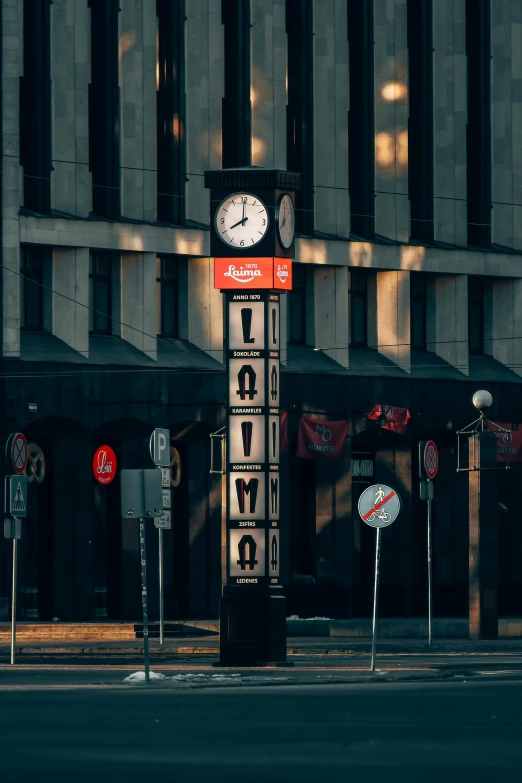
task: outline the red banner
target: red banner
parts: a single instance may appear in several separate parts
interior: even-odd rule
[[[280,417],[280,452],[286,452],[289,450],[288,433],[288,411],[282,411]]]
[[[510,422],[494,422],[499,427],[509,431],[507,432],[499,433],[497,437],[498,446],[497,457],[499,462],[519,463],[522,462],[522,427],[518,424],[514,424]]]
[[[407,424],[411,416],[409,410],[401,407],[393,407],[379,404],[375,404],[366,414],[366,417],[371,420],[378,420],[381,416],[385,416],[385,423],[381,426],[385,429],[400,434],[405,434]]]
[[[348,436],[348,421],[321,421],[317,419],[301,416],[299,426],[297,456],[302,458],[335,460],[341,458],[345,441]]]

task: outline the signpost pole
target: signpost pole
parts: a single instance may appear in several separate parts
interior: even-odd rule
[[[381,532],[380,526],[376,531],[376,545],[375,568],[374,595],[372,634],[372,646],[371,671],[375,672],[376,642],[377,620],[378,596],[379,578],[380,556]]]
[[[140,545],[141,572],[142,588],[142,599],[143,621],[144,654],[145,680],[148,684],[150,678],[149,671],[149,647],[148,624],[147,580],[146,567],[146,544],[145,537],[146,533],[145,526],[145,520],[142,518],[139,519]]]
[[[12,564],[12,621],[11,644],[11,665],[15,665],[16,649],[16,607],[17,585],[17,539],[13,537]]]
[[[427,510],[427,549],[428,571],[428,644],[431,648],[432,642],[432,512],[432,502],[429,489],[428,491]],[[431,484],[431,479],[428,478],[428,484]]]
[[[163,645],[164,641],[164,580],[163,557],[163,530],[160,526],[158,529],[159,557],[159,599],[160,607],[159,605],[160,621],[160,645]]]

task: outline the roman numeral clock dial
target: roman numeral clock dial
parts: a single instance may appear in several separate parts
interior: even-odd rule
[[[250,194],[238,193],[229,196],[220,203],[215,218],[216,231],[223,242],[227,245],[234,248],[249,248],[259,243],[265,236],[268,230],[269,220],[267,209],[261,200]]]

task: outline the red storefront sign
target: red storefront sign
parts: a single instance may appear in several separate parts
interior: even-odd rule
[[[214,258],[214,288],[222,290],[260,290],[267,289],[292,290],[292,264],[291,260],[269,257],[259,258]]]
[[[335,460],[341,458],[345,442],[348,436],[348,421],[322,421],[302,416],[299,423],[297,456],[302,458]]]
[[[404,408],[387,406],[379,404],[375,404],[366,414],[366,417],[371,420],[378,420],[381,416],[385,416],[385,422],[382,426],[383,428],[399,434],[405,434],[407,424],[411,416],[409,410]]]
[[[105,485],[110,483],[115,478],[117,464],[116,459],[116,455],[111,447],[105,445],[98,448],[94,454],[93,463],[93,471],[95,479],[101,484]]]
[[[499,433],[497,437],[497,458],[499,462],[517,463],[522,462],[522,428],[519,424],[515,424],[503,422],[494,422],[499,427],[509,432]]]

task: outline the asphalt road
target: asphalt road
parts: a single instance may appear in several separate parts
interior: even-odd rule
[[[126,781],[151,781],[257,783],[307,783],[396,781],[416,783],[519,780],[522,772],[522,681],[491,678],[487,681],[461,679],[441,682],[352,685],[277,686],[180,690],[122,686],[6,687],[0,683],[0,778],[3,783],[14,781]]]

